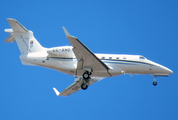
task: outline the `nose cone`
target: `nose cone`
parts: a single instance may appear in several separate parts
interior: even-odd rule
[[[172,74],[173,72],[173,71],[166,67],[157,63],[151,61],[151,63],[156,67],[152,67],[156,69],[154,69],[155,74],[159,74],[164,76],[165,74],[165,76],[168,75]]]
[[[166,67],[166,72],[167,70],[168,74],[172,74],[173,72],[173,71],[167,68]]]
[[[173,71],[168,68],[161,65],[161,66],[162,72],[163,70],[166,74],[170,74],[169,75],[173,73]]]

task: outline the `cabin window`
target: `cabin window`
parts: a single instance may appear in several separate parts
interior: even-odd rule
[[[58,52],[58,48],[57,47],[56,52]]]
[[[105,57],[102,57],[102,59],[105,59]]]
[[[126,57],[123,57],[123,59],[126,59]]]
[[[70,48],[68,48],[68,53],[70,50]]]
[[[64,48],[61,50],[64,51]]]
[[[112,59],[112,57],[109,57],[109,59]]]
[[[116,59],[119,59],[119,57],[116,57]]]

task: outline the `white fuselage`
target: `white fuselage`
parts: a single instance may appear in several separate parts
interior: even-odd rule
[[[106,64],[110,68],[108,72],[109,72],[111,76],[121,75],[126,73],[131,74],[151,74],[159,76],[167,76],[173,72],[169,69],[161,65],[151,61],[142,56],[138,55],[115,54],[95,54],[98,58]],[[24,55],[20,55],[20,58],[22,62],[22,64],[27,65],[36,65],[45,67],[57,70],[58,71],[71,75],[76,75],[76,70],[78,61],[75,56],[72,50],[73,46],[64,46],[62,47],[56,47],[47,49],[47,48],[43,51],[25,54]],[[99,74],[99,75],[94,73],[92,76],[99,77],[108,77],[104,75],[106,74]],[[82,76],[82,74],[77,74],[78,76]]]
[[[80,90],[81,89],[86,90],[88,87],[90,85],[105,78],[125,74],[150,74],[154,75],[153,85],[156,86],[157,84],[156,80],[156,76],[167,76],[173,73],[171,70],[161,65],[151,61],[142,56],[138,55],[114,54],[95,54],[86,47],[79,39],[75,37],[70,35],[68,31],[63,27],[64,32],[67,38],[72,46],[63,46],[59,47],[47,48],[42,47],[40,43],[34,38],[33,32],[27,29],[15,19],[8,18],[7,20],[11,27],[11,29],[5,29],[5,32],[10,33],[4,42],[9,43],[16,41],[18,46],[21,53],[20,57],[22,64],[27,65],[35,65],[50,68],[71,75],[75,76],[74,82],[68,87],[60,93],[56,88],[53,88],[57,96],[67,96]]]

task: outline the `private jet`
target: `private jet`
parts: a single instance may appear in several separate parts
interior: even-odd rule
[[[155,86],[157,85],[156,76],[168,76],[173,73],[171,70],[164,66],[154,62],[140,55],[116,54],[95,54],[88,48],[77,38],[69,34],[69,32],[63,27],[64,32],[71,45],[72,46],[64,46],[48,48],[42,47],[38,41],[34,38],[33,32],[27,29],[15,19],[8,18],[7,20],[10,25],[11,29],[5,29],[5,32],[10,33],[10,34],[4,42],[9,43],[16,41],[18,46],[21,53],[20,58],[22,64],[25,65],[40,66],[56,70],[60,72],[65,73],[71,75],[75,77],[74,82],[60,93],[55,87],[53,89],[57,96],[67,96],[78,91],[82,89],[85,90],[92,84],[101,80],[105,78],[110,77],[126,74],[130,74],[132,75],[136,74],[143,75],[153,75],[153,85]]]

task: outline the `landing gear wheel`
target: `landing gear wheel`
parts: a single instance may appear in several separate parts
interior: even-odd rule
[[[84,71],[83,78],[85,79],[89,79],[90,75],[90,74],[87,70],[85,73]]]
[[[153,81],[153,85],[156,86],[157,84],[157,82],[155,81]]]
[[[82,84],[81,87],[84,91],[85,90],[88,88],[88,85],[84,84]]]

